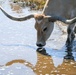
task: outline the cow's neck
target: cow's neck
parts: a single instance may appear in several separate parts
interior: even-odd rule
[[[55,16],[61,16],[65,18],[72,18],[76,16],[76,0],[47,0],[44,8],[43,13],[46,15],[55,15],[53,16],[57,15]]]

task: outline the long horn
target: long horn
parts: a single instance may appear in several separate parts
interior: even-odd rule
[[[31,18],[34,18],[35,15],[33,14],[23,17],[19,18],[14,17],[5,12],[5,10],[1,7],[0,6],[1,11],[9,18],[16,21],[24,21]]]
[[[50,15],[49,20],[53,22],[57,21],[57,20],[67,24],[72,24],[76,22],[76,17],[75,17],[71,19],[61,18],[63,17],[57,16],[51,16]]]

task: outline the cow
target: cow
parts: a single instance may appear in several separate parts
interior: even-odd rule
[[[33,18],[36,20],[35,27],[35,28],[37,31],[37,40],[36,44],[38,47],[42,47],[46,45],[46,42],[47,40],[50,36],[54,28],[54,22],[59,21],[64,23],[68,25],[67,32],[68,33],[67,40],[66,42],[67,46],[71,45],[72,41],[73,42],[75,35],[74,33],[76,32],[76,26],[75,28],[76,18],[76,0],[47,0],[45,4],[44,8],[41,14],[31,14],[24,17],[19,18],[15,17],[14,17],[10,15],[6,12],[5,11],[2,7],[0,7],[1,11],[9,18],[16,21],[23,21]]]

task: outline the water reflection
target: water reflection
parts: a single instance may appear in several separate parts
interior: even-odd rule
[[[74,60],[74,57],[72,51],[73,51],[71,47],[67,47],[66,52],[66,56],[64,56],[64,59],[73,60]]]
[[[67,54],[63,57],[63,61],[62,64],[61,64],[56,67],[54,66],[54,62],[52,56],[47,53],[46,49],[42,48],[44,49],[38,48],[36,52],[37,54],[37,62],[35,66],[33,66],[33,63],[32,65],[29,61],[28,63],[25,59],[18,59],[10,61],[5,64],[5,66],[10,66],[17,63],[23,64],[23,65],[28,67],[33,70],[33,72],[37,75],[47,75],[45,74],[49,75],[51,74],[54,75],[58,75],[56,74],[63,75],[61,74],[68,75],[76,75],[76,63],[74,59],[73,52],[72,54],[72,49],[70,48],[71,49],[67,48],[66,53]],[[29,70],[28,71],[29,73]]]
[[[64,58],[62,64],[61,64],[57,67],[54,66],[54,64],[51,54],[49,57],[48,54],[49,55],[46,51],[45,49],[39,51],[38,49],[36,50],[40,53],[44,55],[42,56],[47,55],[46,57],[45,58],[47,57],[48,58],[44,60],[44,58],[42,58],[42,62],[40,63],[44,63],[44,61],[48,61],[46,63],[47,68],[46,66],[46,69],[43,69],[42,74],[43,72],[43,75],[47,73],[48,74],[52,74],[56,75],[57,74],[62,75],[60,74],[69,75],[76,75],[76,63],[74,59],[73,53],[72,52],[72,48],[67,48],[66,53],[66,55],[62,58]],[[47,70],[49,71],[45,73],[46,70]],[[42,64],[39,66],[42,67]],[[41,62],[41,59],[40,60]],[[47,65],[47,64],[48,64],[49,65]],[[40,69],[40,68],[39,67],[39,69]]]
[[[19,59],[15,59],[17,60],[13,60],[11,61],[6,63],[6,64],[4,65],[9,66],[16,63],[20,63],[25,65],[31,68],[31,69],[35,69],[33,68],[33,64],[30,64],[32,63],[25,61],[27,60]]]
[[[71,47],[67,47],[66,52],[66,56],[65,54],[64,59],[62,65],[57,68],[60,68],[61,73],[63,69],[63,73],[64,73],[68,75],[76,75],[75,70],[76,72],[76,60],[75,62],[74,57],[72,51],[73,51]]]
[[[44,55],[51,56],[46,52],[45,48],[38,48],[37,51],[38,52]]]

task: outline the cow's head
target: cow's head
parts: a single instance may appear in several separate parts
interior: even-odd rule
[[[68,20],[63,18],[59,16],[50,16],[52,15],[48,16],[43,14],[33,14],[20,18],[13,17],[4,11],[3,8],[0,7],[1,11],[9,18],[16,21],[24,21],[31,18],[35,18],[36,22],[35,24],[35,28],[37,31],[37,41],[36,45],[39,47],[45,46],[46,42],[46,41],[49,37],[53,30],[54,26],[54,22],[58,20],[68,24],[72,24],[72,23],[76,22],[76,17],[72,19]]]
[[[50,16],[46,16],[43,14],[37,14],[39,15],[35,15],[35,21],[36,19],[35,28],[37,31],[37,41],[36,45],[40,47],[45,46],[46,42],[46,41],[49,37],[53,30],[54,25],[52,24],[55,24],[51,21],[50,20]]]

